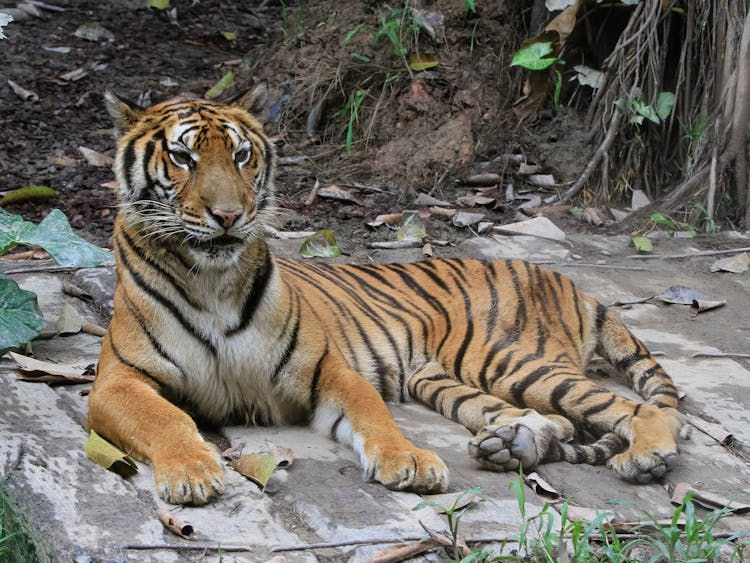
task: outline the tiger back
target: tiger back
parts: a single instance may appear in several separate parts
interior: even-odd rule
[[[467,451],[481,466],[503,472],[558,459],[578,463],[607,463],[624,478],[641,483],[662,476],[677,453],[677,394],[669,377],[644,347],[608,310],[580,292],[566,277],[521,261],[434,260],[409,264],[373,265],[335,265],[274,258],[266,242],[277,215],[273,184],[275,153],[254,113],[265,101],[264,87],[258,87],[232,105],[178,98],[143,110],[108,94],[108,106],[121,133],[115,165],[121,209],[113,233],[118,275],[114,315],[103,344],[96,380],[89,399],[89,426],[133,453],[153,463],[158,493],[169,502],[203,504],[223,491],[223,469],[215,448],[204,441],[189,413],[214,423],[279,424],[303,421],[358,452],[366,477],[393,489],[435,493],[448,485],[448,469],[436,454],[413,445],[402,434],[387,409],[386,401],[416,399],[474,432]],[[629,402],[586,378],[585,367],[596,350],[625,373],[645,402]],[[597,437],[591,444],[573,442],[580,430]]]

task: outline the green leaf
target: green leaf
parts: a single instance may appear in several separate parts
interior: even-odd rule
[[[84,447],[85,452],[90,459],[103,468],[108,469],[124,477],[128,477],[134,475],[138,470],[137,465],[130,456],[100,436],[92,429]]]
[[[355,52],[350,53],[351,57],[362,62],[368,63],[371,59],[365,55]]]
[[[648,237],[637,236],[632,238],[632,242],[634,247],[640,252],[645,253],[649,253],[653,251],[653,246],[652,242]]]
[[[235,32],[227,31],[220,31],[220,35],[225,39],[229,41],[233,41],[237,39],[237,35]]]
[[[544,58],[553,52],[552,42],[537,42],[526,46],[517,51],[513,57],[510,66],[519,66],[531,70],[542,70],[547,68],[559,60],[558,57]]]
[[[438,509],[439,512],[442,512],[446,510],[446,508],[440,504],[436,502],[432,501],[422,501],[416,505],[412,509],[412,511],[416,511],[421,510],[427,507],[432,507]]]
[[[663,226],[671,230],[676,230],[677,226],[675,222],[671,219],[665,216],[660,213],[654,213],[650,216],[650,220],[655,224]]]
[[[675,103],[676,98],[674,94],[666,91],[662,91],[659,95],[656,104],[656,108],[655,110],[660,119],[664,120],[669,116]]]
[[[661,120],[654,109],[650,105],[646,104],[640,99],[634,99],[632,103],[633,105],[633,109],[640,115],[653,122],[654,123],[659,124]]]
[[[323,257],[321,258],[335,257],[340,255],[340,250],[336,242],[334,234],[329,230],[324,229],[317,232],[305,239],[300,248],[299,254],[304,258]]]
[[[53,189],[47,186],[39,185],[35,186],[27,186],[13,190],[1,198],[0,199],[0,207],[8,204],[34,200],[36,201],[54,198],[58,197],[58,193]]]
[[[0,350],[5,350],[23,345],[34,339],[46,325],[38,306],[36,293],[21,289],[14,280],[7,279],[3,275],[0,279]]]
[[[170,0],[147,0],[147,7],[152,8],[159,10],[165,10],[169,8],[170,4]]]
[[[0,208],[0,254],[6,252],[18,244],[24,244],[23,239],[36,227],[33,223],[26,221],[21,217],[10,213]]]
[[[252,481],[264,491],[269,480],[277,466],[276,458],[268,454],[247,454],[242,456],[238,459],[229,461],[228,465]]]
[[[354,36],[360,31],[364,24],[360,23],[351,30],[346,35],[343,43],[344,45],[348,45]]]
[[[234,73],[230,71],[225,74],[222,77],[216,84],[205,93],[205,98],[214,98],[218,96],[226,89],[234,83],[235,77]]]
[[[28,231],[18,243],[31,245],[40,247],[47,251],[60,265],[72,267],[94,267],[106,262],[111,262],[113,258],[110,253],[86,241],[75,234],[70,226],[66,217],[60,210],[55,209],[50,212],[39,225]]]

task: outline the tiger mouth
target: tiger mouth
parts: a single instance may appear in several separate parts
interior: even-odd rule
[[[228,250],[233,250],[244,244],[243,240],[237,237],[226,234],[204,241],[197,241],[194,246],[205,251]]]

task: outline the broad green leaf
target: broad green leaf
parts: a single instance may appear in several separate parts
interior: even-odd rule
[[[6,252],[18,244],[25,244],[21,241],[36,227],[33,223],[26,221],[20,216],[9,213],[0,208],[0,254]]]
[[[247,454],[242,456],[238,459],[229,461],[228,465],[258,485],[261,489],[265,489],[267,483],[277,466],[277,461],[274,456],[267,454]]]
[[[652,242],[648,237],[637,236],[632,238],[632,242],[634,247],[640,252],[645,253],[649,253],[653,251],[653,246]]]
[[[656,104],[655,110],[660,119],[664,120],[669,116],[675,103],[676,98],[674,94],[666,91],[662,91],[659,95]]]
[[[100,436],[92,429],[84,447],[85,452],[90,459],[103,468],[110,470],[124,477],[128,477],[134,475],[138,470],[137,465],[130,456]]]
[[[632,103],[633,103],[633,109],[640,115],[653,122],[654,123],[659,124],[661,120],[654,109],[650,105],[646,104],[640,99],[634,99]]]
[[[47,186],[39,185],[34,186],[27,186],[13,190],[1,198],[0,199],[0,207],[12,203],[36,200],[34,201],[49,199],[58,197],[58,193],[53,189]]]
[[[18,241],[21,244],[27,244],[40,247],[47,251],[60,265],[74,267],[94,267],[106,262],[111,262],[113,258],[110,253],[84,240],[74,233],[65,216],[60,210],[55,209],[48,214],[40,224],[26,234],[23,239]]]
[[[317,232],[304,240],[300,248],[299,252],[302,257],[306,258],[323,257],[321,258],[335,257],[340,255],[340,250],[336,242],[334,234],[329,230],[324,229]]]
[[[559,60],[557,57],[548,58],[544,58],[553,52],[552,42],[537,42],[526,46],[517,51],[513,57],[510,66],[519,66],[531,70],[542,70],[547,68]]]
[[[46,325],[38,306],[36,293],[21,289],[15,281],[1,276],[0,281],[0,350],[5,350],[23,345],[34,339]]]
[[[677,226],[673,220],[667,217],[660,213],[654,213],[650,217],[650,219],[653,223],[669,228],[667,229],[676,230]]]
[[[222,77],[216,84],[205,93],[205,98],[214,98],[218,96],[226,89],[234,83],[235,77],[234,73],[230,71],[225,74]]]
[[[152,8],[159,10],[165,10],[169,8],[170,4],[170,0],[147,0],[147,7]]]

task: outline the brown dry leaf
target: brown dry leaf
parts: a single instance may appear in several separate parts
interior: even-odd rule
[[[109,156],[89,148],[82,146],[78,146],[79,151],[87,162],[92,165],[98,167],[104,167],[111,166],[115,159]]]
[[[8,352],[8,354],[16,363],[21,373],[17,373],[17,378],[24,381],[66,383],[70,384],[87,383],[94,381],[93,369],[93,365],[83,368],[52,363],[39,360],[13,352]]]
[[[549,174],[533,174],[528,176],[528,181],[535,185],[548,187],[555,186],[555,180],[553,175]]]
[[[452,222],[454,226],[461,227],[466,227],[474,225],[480,222],[485,219],[485,215],[481,213],[474,213],[459,211],[452,218]]]
[[[730,257],[723,258],[718,260],[711,265],[710,270],[711,272],[724,271],[734,273],[745,273],[750,267],[750,256],[747,252],[743,252]]]
[[[707,421],[694,415],[686,414],[685,419],[688,424],[694,427],[723,445],[728,445],[734,440],[734,435],[720,424]]]
[[[438,66],[439,62],[437,55],[424,53],[414,53],[409,56],[409,66],[412,70],[417,72]]]
[[[30,102],[35,103],[39,101],[39,96],[35,92],[26,89],[22,87],[13,81],[8,78],[7,82],[15,94],[25,102]]]
[[[577,23],[577,14],[583,0],[577,0],[576,2],[565,9],[550,22],[545,28],[546,31],[550,31],[557,32],[560,44],[564,44]]]
[[[431,244],[430,243],[426,243],[423,247],[422,251],[425,258],[431,258],[434,256],[434,252]]]
[[[421,239],[409,239],[411,240],[391,241],[377,241],[368,243],[368,247],[372,248],[383,249],[397,249],[412,248],[421,247],[423,243]]]
[[[269,444],[269,453],[276,461],[276,467],[287,469],[293,462],[294,460],[294,453],[292,449],[287,447],[278,446],[274,444]]]
[[[385,225],[395,225],[400,223],[403,221],[404,215],[403,213],[393,213],[389,214],[382,214],[377,216],[373,221],[367,222],[367,225],[372,228],[376,228]]]
[[[364,205],[364,201],[353,194],[351,190],[342,187],[337,185],[331,185],[326,187],[321,187],[317,192],[317,196],[324,198],[347,202],[362,206]]]
[[[691,304],[691,312],[692,316],[696,316],[701,313],[722,307],[726,304],[726,300],[714,300],[698,299],[694,299]]]
[[[485,206],[495,203],[496,199],[491,197],[486,196],[482,195],[473,194],[469,195],[463,196],[457,198],[457,203],[462,206],[466,207]]]
[[[235,460],[231,460],[228,465],[252,481],[263,490],[264,490],[267,483],[277,466],[277,462],[274,456],[267,454],[246,454]]]
[[[409,559],[426,552],[440,544],[432,539],[427,539],[419,541],[398,544],[379,551],[370,559],[370,563],[397,563]]]
[[[519,166],[518,173],[521,175],[526,175],[537,174],[541,170],[541,166],[537,165],[530,165],[522,161]]]
[[[457,213],[456,209],[451,208],[437,207],[430,207],[428,211],[432,214],[437,215],[442,217],[451,218]]]
[[[466,177],[462,183],[466,185],[477,186],[494,186],[502,182],[502,175],[495,173],[479,173]]]
[[[616,297],[614,301],[608,305],[609,307],[614,306],[628,306],[633,304],[637,304],[644,303],[652,299],[654,295],[646,297],[639,297],[631,295],[622,295]]]
[[[228,460],[236,460],[240,458],[243,450],[245,446],[244,442],[234,446],[230,447],[222,452],[222,457]]]
[[[715,493],[695,488],[690,483],[682,482],[676,485],[671,501],[674,505],[683,503],[687,494],[692,492],[692,501],[710,510],[715,510],[727,507],[730,511],[741,514],[750,512],[750,504],[743,503],[732,501]]]
[[[177,518],[173,515],[165,508],[157,509],[157,515],[162,524],[173,533],[185,539],[191,539],[194,533],[194,529],[192,525]]]
[[[560,497],[559,492],[553,487],[536,472],[533,472],[525,476],[524,480],[525,484],[531,488],[536,494],[552,501],[557,501]]]

